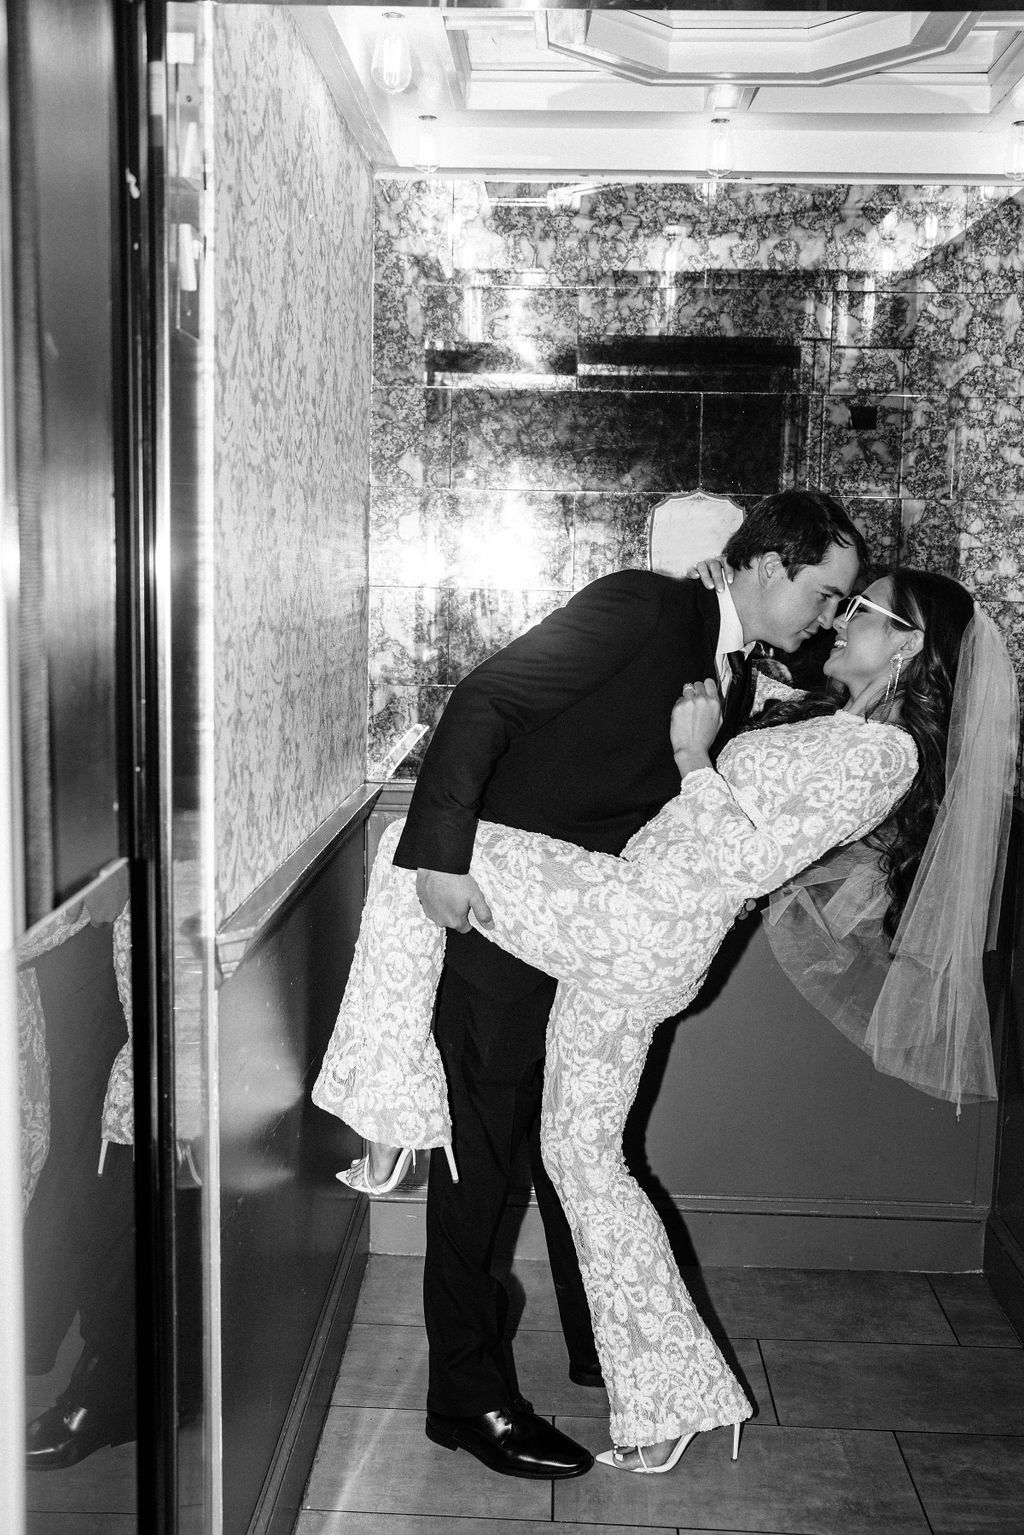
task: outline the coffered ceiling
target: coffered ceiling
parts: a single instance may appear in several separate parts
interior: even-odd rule
[[[1024,115],[1024,11],[911,11],[683,9],[628,10],[618,6],[534,9],[502,0],[497,6],[400,6],[414,61],[408,89],[391,96],[372,83],[369,67],[384,8],[373,6],[295,6],[291,12],[375,165],[394,175],[431,159],[442,171],[556,178],[700,179],[707,173],[709,120],[727,115],[733,136],[733,176],[784,180],[1003,181],[1008,125]],[[434,151],[425,148],[421,118],[433,116]]]

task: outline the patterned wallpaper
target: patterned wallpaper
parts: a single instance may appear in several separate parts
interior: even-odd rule
[[[612,186],[563,205],[542,186],[437,180],[376,183],[372,480],[370,526],[370,763],[381,757],[414,720],[434,724],[452,687],[468,669],[589,581],[617,567],[646,564],[647,517],[665,495],[699,486],[745,503],[782,485],[819,484],[844,499],[882,562],[901,559],[959,575],[1002,626],[1024,674],[1024,332],[1021,324],[1024,194],[1003,187],[743,185]],[[399,772],[413,776],[427,738]]]
[[[223,920],[365,777],[367,634],[367,546],[371,325],[372,180],[370,171],[283,7],[214,7],[216,271],[216,714],[217,920]]]

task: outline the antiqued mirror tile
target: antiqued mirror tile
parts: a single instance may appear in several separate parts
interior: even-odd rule
[[[947,500],[920,498],[902,500],[900,552],[901,563],[957,578],[959,571],[959,539],[954,523],[953,505]]]
[[[866,540],[872,561],[877,566],[887,567],[896,563],[899,555],[901,524],[901,502],[895,498],[875,498],[850,495],[843,503]]]
[[[781,394],[795,386],[801,363],[801,349],[797,344],[756,337],[692,336],[619,336],[593,338],[580,344],[578,388],[599,388],[623,390],[677,390],[684,393],[721,394]]]
[[[895,494],[899,486],[900,458],[904,416],[902,402],[882,402],[875,407],[869,421],[862,426],[857,425],[856,404],[841,397],[828,396],[825,401],[822,448],[822,486],[842,497],[854,494]]]
[[[905,357],[905,386],[909,392],[942,396],[956,384],[964,350],[964,337],[977,298],[969,293],[951,291],[943,294],[916,293],[910,296]]]
[[[432,347],[453,349],[465,343],[487,342],[507,346],[528,342],[556,351],[574,350],[577,333],[577,303],[575,290],[512,285],[480,287],[450,284],[428,288],[424,293],[425,319],[424,342]]]
[[[536,591],[501,589],[464,589],[451,592],[451,624],[449,642],[451,683],[456,683],[482,661],[502,648],[566,602],[571,595],[569,589]]]
[[[964,399],[960,405],[956,426],[956,457],[954,467],[954,488],[962,496],[977,498],[986,496],[1002,501],[1024,494],[1024,396],[995,402],[983,396]]]
[[[382,683],[370,687],[367,762],[370,767],[384,760],[411,727],[420,724],[427,724],[430,730],[418,742],[411,753],[394,772],[394,778],[405,779],[415,777],[430,739],[430,733],[440,716],[451,692],[450,687]]]
[[[687,271],[667,257],[660,284],[620,282],[613,287],[582,289],[580,296],[580,339],[617,333],[770,338],[776,342],[826,339],[830,330],[830,298],[822,280],[806,274],[755,272]]]
[[[968,190],[967,229],[964,263],[966,272],[977,279],[1019,277],[1024,269],[1024,192],[1018,190],[1007,196],[1005,184],[988,188],[975,186]]]
[[[1016,672],[1022,702],[1024,706],[1024,603],[1016,603],[986,597],[982,599],[984,607],[999,628],[1005,642]],[[1018,760],[1018,777],[1020,773],[1020,754]]]
[[[567,587],[571,580],[572,548],[572,495],[493,489],[486,486],[465,491],[424,490],[419,492],[375,491],[375,523],[371,536],[370,559],[371,581],[409,585],[433,583],[448,586],[519,584],[534,587]]]
[[[583,343],[597,338],[617,336],[655,336],[669,333],[668,316],[673,292],[678,292],[684,280],[680,279],[671,287],[666,284],[624,277],[612,284],[595,287],[583,287],[579,290],[578,309],[579,341]]]
[[[586,262],[586,253],[581,240],[571,238],[571,215],[551,210],[544,200],[544,188],[533,185],[526,196],[536,196],[536,202],[494,202],[474,215],[471,209],[464,209],[456,225],[453,255],[455,273],[471,274],[474,283],[485,272],[499,270],[507,276],[543,274],[542,281],[559,284],[578,280]]]
[[[445,280],[452,275],[452,219],[453,201],[452,184],[440,178],[418,181],[385,178],[375,182],[374,273],[376,282],[389,281],[398,284]]]
[[[721,233],[732,227],[751,226],[768,235],[797,230],[816,232],[829,230],[846,216],[846,209],[854,189],[841,185],[778,182],[772,183],[724,182],[708,202],[708,216],[712,233]]]
[[[708,394],[703,397],[699,483],[709,492],[729,495],[738,492],[769,494],[779,488],[782,472],[783,431],[788,397],[776,395],[728,395]]]
[[[572,499],[571,495],[483,488],[479,490],[451,493],[443,498],[449,559],[449,582],[455,586],[511,586],[536,589],[570,587],[572,576]]]
[[[430,496],[445,493],[425,491],[422,487],[384,483],[371,486],[368,564],[370,586],[391,585],[404,586],[445,585],[446,562],[442,539],[443,530],[424,510]]]
[[[811,449],[811,421],[815,411],[820,418],[820,397],[799,394],[788,396],[783,419],[779,484],[780,489],[797,488],[809,484],[809,456]],[[820,448],[820,425],[816,441]],[[817,485],[817,474],[812,479]]]
[[[452,479],[455,486],[490,484],[512,489],[527,488],[573,490],[609,488],[663,489],[667,492],[693,484],[697,465],[700,398],[688,395],[521,392],[462,391],[453,398]]]
[[[371,686],[380,683],[447,683],[448,596],[444,589],[425,587],[382,587],[371,589],[369,611],[369,675]]]
[[[574,528],[574,588],[578,590],[591,581],[620,569],[649,569],[649,521],[654,507],[664,498],[659,494],[582,493],[575,497]]]
[[[723,227],[715,228],[709,233],[704,243],[705,264],[711,268],[729,272],[766,271],[786,273],[821,267],[826,249],[826,237],[823,231],[801,228],[771,220],[764,224],[738,225],[729,219]]]
[[[836,293],[832,339],[837,348],[854,347],[900,347],[910,339],[914,323],[912,295],[884,290],[877,291],[873,280],[868,284],[862,281],[848,285]]]
[[[951,495],[956,449],[955,421],[949,399],[943,396],[937,399],[915,397],[910,399],[904,428],[899,489],[904,497],[945,500]]]
[[[376,281],[374,287],[373,330],[373,378],[375,386],[402,382],[422,385],[424,378],[423,345],[424,323],[424,293],[430,291],[421,285]]]
[[[375,485],[393,484],[446,486],[450,483],[451,391],[405,384],[374,388],[372,399],[372,423],[371,483]]]
[[[961,504],[956,511],[959,549],[959,578],[972,592],[979,601],[1001,600],[1016,603],[1024,602],[1024,505],[1018,500],[1002,506]]]
[[[897,349],[856,346],[834,346],[831,350],[829,392],[834,395],[872,396],[899,393],[903,386],[903,353]]]

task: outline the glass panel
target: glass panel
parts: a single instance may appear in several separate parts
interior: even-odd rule
[[[164,704],[173,768],[170,813],[172,874],[175,1169],[174,1231],[178,1417],[177,1530],[182,1535],[217,1527],[220,1499],[219,1273],[217,1259],[218,1142],[211,1128],[210,1105],[217,1078],[210,1023],[213,1003],[211,830],[212,826],[212,653],[210,439],[212,416],[212,271],[205,254],[212,243],[212,193],[209,182],[208,6],[172,3],[167,6],[167,335],[169,363],[168,585],[165,616],[169,622],[170,676]]]

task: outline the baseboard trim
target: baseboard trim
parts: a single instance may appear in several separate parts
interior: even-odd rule
[[[984,1262],[986,1209],[850,1202],[842,1207],[747,1202],[742,1209],[735,1199],[710,1208],[708,1202],[678,1200],[665,1215],[681,1263],[715,1267],[793,1267],[859,1270],[955,1272],[980,1272]],[[371,1252],[414,1255],[425,1251],[425,1196],[418,1189],[405,1196],[372,1202],[370,1244]],[[519,1259],[545,1259],[546,1251],[539,1211],[532,1201],[519,1199],[509,1210],[499,1240],[499,1249]]]
[[[358,1297],[369,1250],[369,1222],[365,1208],[349,1229],[271,1462],[246,1535],[291,1535],[316,1451]]]

